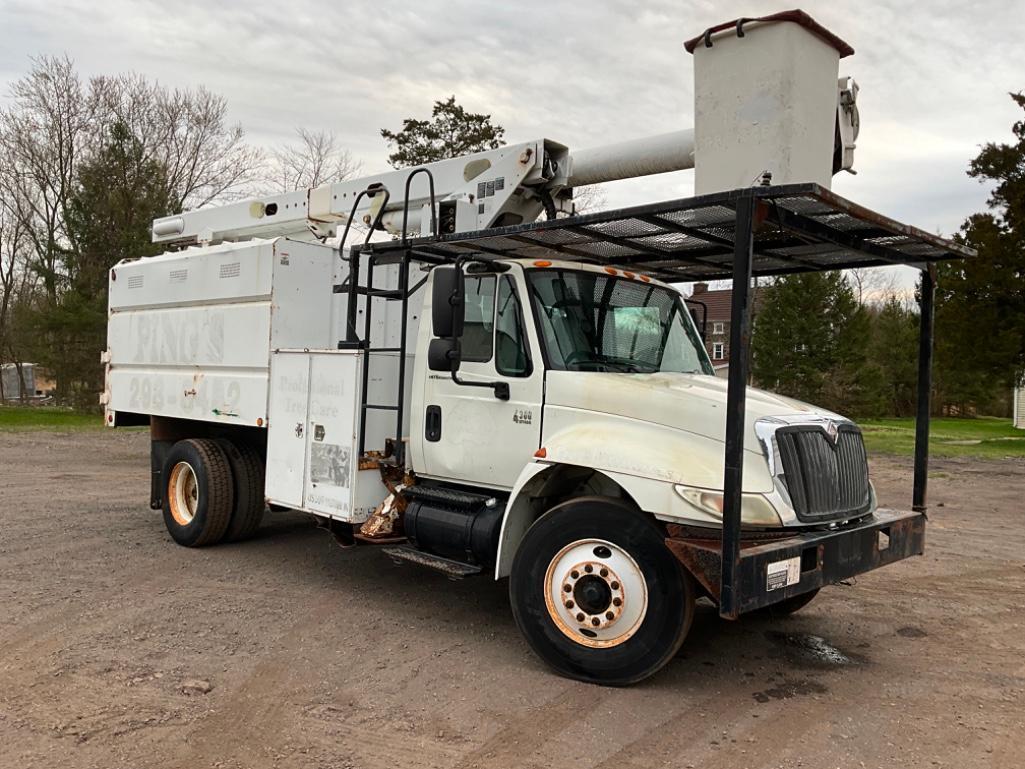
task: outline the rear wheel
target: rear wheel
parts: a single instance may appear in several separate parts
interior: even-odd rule
[[[173,539],[182,546],[195,547],[213,544],[220,540],[227,531],[231,516],[234,494],[231,466],[223,450],[215,441],[207,439],[189,439],[176,442],[167,455],[163,476],[166,480],[163,509],[164,522]]]
[[[516,622],[534,651],[559,673],[579,680],[609,685],[629,685],[652,675],[672,659],[689,630],[694,611],[695,593],[692,579],[664,545],[664,535],[653,521],[613,500],[602,498],[584,498],[558,505],[532,525],[516,553],[510,581],[511,602]]]
[[[248,443],[236,443],[226,439],[218,439],[218,443],[227,457],[232,470],[234,498],[229,524],[223,541],[236,541],[249,538],[255,533],[261,523],[265,508],[264,487],[264,466],[259,452]]]

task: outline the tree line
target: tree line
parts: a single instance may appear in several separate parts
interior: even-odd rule
[[[267,150],[249,143],[241,126],[228,121],[226,99],[205,89],[168,89],[135,74],[83,79],[68,58],[40,58],[10,89],[10,104],[0,111],[0,362],[14,362],[24,383],[21,362],[33,361],[54,378],[58,400],[78,406],[95,406],[103,383],[99,355],[105,346],[108,269],[119,260],[153,255],[161,249],[150,242],[150,223],[156,217],[242,197],[300,189],[353,176],[360,168],[332,133],[298,129],[294,142]]]
[[[59,401],[93,407],[103,382],[99,353],[105,346],[108,269],[121,259],[154,255],[162,249],[150,242],[150,223],[155,217],[240,198],[295,190],[350,178],[362,169],[333,133],[298,129],[294,143],[265,150],[248,142],[242,127],[227,120],[227,100],[204,89],[169,90],[136,74],[83,79],[68,58],[40,58],[11,89],[11,104],[0,112],[0,362],[36,362],[54,378]],[[761,386],[853,416],[904,415],[915,412],[918,313],[916,301],[879,284],[877,271],[786,275],[759,289],[752,344],[752,377]],[[1025,119],[1012,125],[1013,143],[984,145],[967,173],[994,186],[987,211],[970,216],[955,237],[980,251],[977,258],[940,266],[936,309],[935,400],[937,410],[963,414],[1007,412],[1011,388],[1025,369]],[[399,131],[380,130],[391,149],[389,164],[401,168],[501,146],[505,130],[488,115],[468,112],[452,97],[434,103],[430,119],[407,118]],[[577,190],[578,209],[602,207],[603,195],[593,189]],[[1025,95],[1011,94],[1017,105],[1025,110]]]

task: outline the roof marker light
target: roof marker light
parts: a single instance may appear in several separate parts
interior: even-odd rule
[[[552,262],[547,260],[538,260],[533,262],[535,267],[544,268],[552,266]]]
[[[648,276],[644,275],[640,275],[639,277],[641,281],[647,283],[651,280]]]
[[[604,269],[607,274],[612,275],[617,275],[618,271],[614,268],[610,267],[605,267]]]

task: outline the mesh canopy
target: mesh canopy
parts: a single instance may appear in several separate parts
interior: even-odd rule
[[[757,202],[753,273],[760,276],[810,271],[902,264],[912,266],[975,255],[971,249],[880,215],[855,204],[813,183],[745,189],[563,219],[412,241],[419,254],[447,259],[474,254],[481,257],[538,258],[578,260],[643,272],[669,282],[724,279],[732,276],[737,199],[752,194]],[[372,244],[372,251],[387,251],[397,244]]]

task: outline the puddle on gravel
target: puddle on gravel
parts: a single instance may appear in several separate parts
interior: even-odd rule
[[[866,662],[865,658],[860,655],[842,651],[819,636],[808,634],[767,631],[765,637],[778,646],[780,653],[792,662],[809,664],[819,667],[834,667],[854,665]]]
[[[829,692],[826,686],[814,681],[798,680],[796,681],[784,681],[773,687],[760,691],[754,692],[752,696],[759,704],[775,700],[789,699],[796,696],[803,696],[815,694],[823,694]]]

